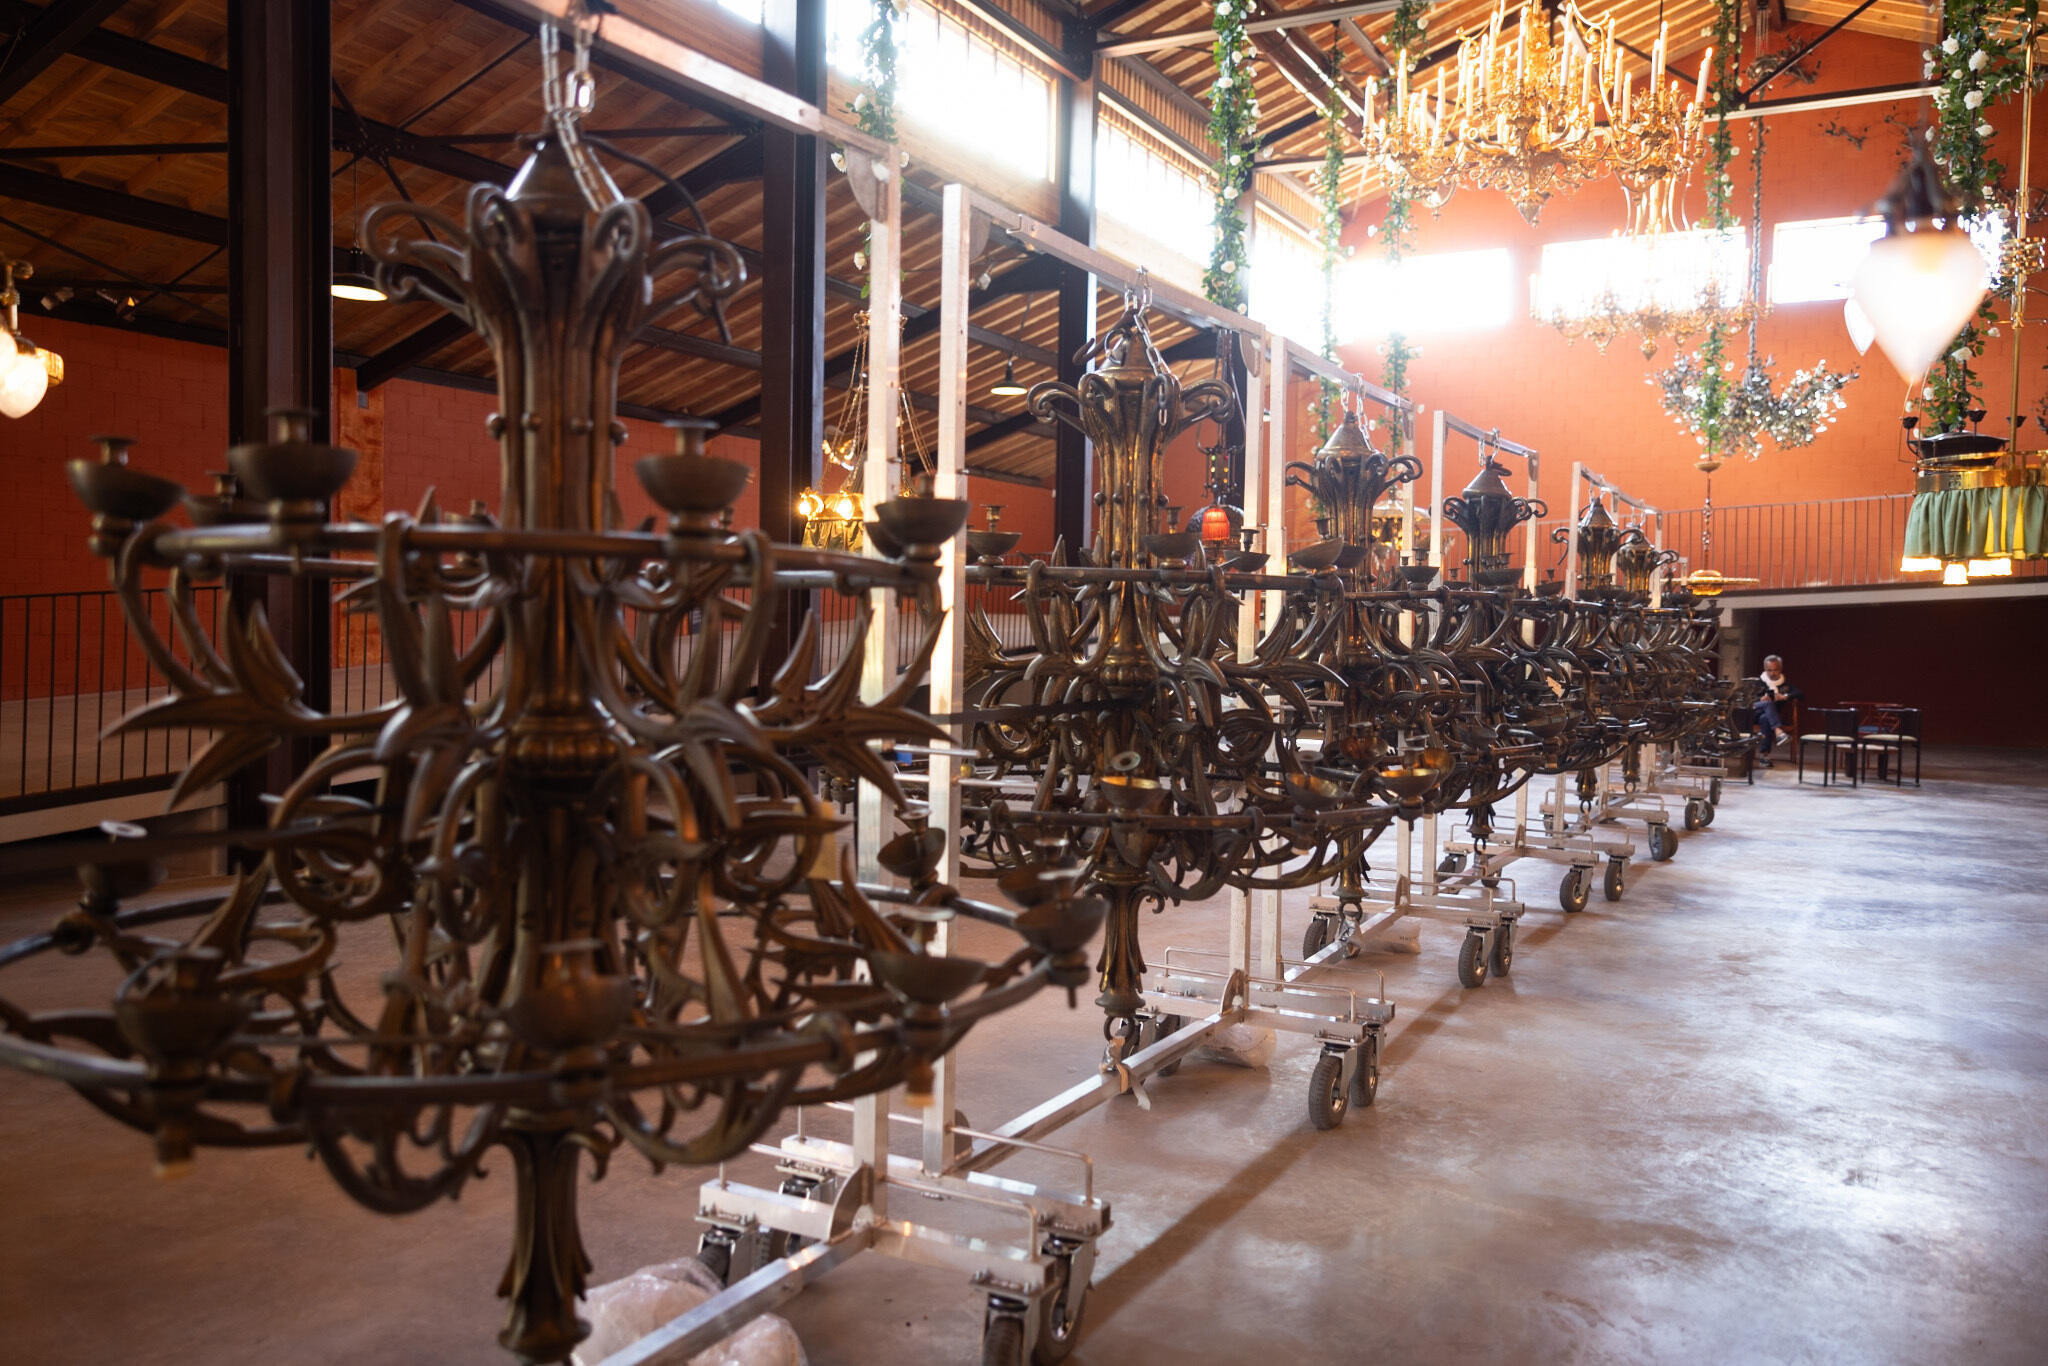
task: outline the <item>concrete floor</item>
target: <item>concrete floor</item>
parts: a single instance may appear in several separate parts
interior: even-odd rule
[[[1455,928],[1425,925],[1421,955],[1362,958],[1400,1005],[1378,1105],[1321,1134],[1304,1117],[1310,1045],[1291,1037],[1259,1072],[1199,1061],[1153,1086],[1150,1112],[1125,1099],[1070,1126],[1057,1141],[1091,1152],[1116,1221],[1102,1248],[1077,1363],[1292,1361],[2040,1362],[2048,1359],[2048,986],[2048,905],[2034,861],[2048,807],[2048,755],[1931,754],[1925,789],[1798,789],[1783,765],[1728,793],[1718,822],[1665,865],[1641,864],[1625,901],[1567,919],[1554,910],[1555,872],[1535,869],[1513,977],[1467,992],[1454,979]],[[146,1144],[53,1084],[8,1075],[0,1089],[0,1358],[27,1363],[492,1363],[511,1186],[500,1173],[439,1208],[398,1220],[360,1212],[299,1154],[203,1152],[196,1175],[176,1186],[152,1181]],[[982,1308],[959,1277],[863,1256],[787,1306],[814,1364],[974,1361]],[[1100,1018],[1049,996],[978,1031],[964,1048],[960,1100],[972,1123],[988,1126],[1093,1070]],[[601,1281],[694,1247],[692,1172],[654,1177],[625,1153],[604,1181],[584,1187],[585,1228]],[[1147,926],[1147,945],[1218,943],[1221,906],[1175,910]],[[19,908],[0,917],[9,939],[45,919]],[[1291,902],[1286,933],[1298,942],[1304,914]]]

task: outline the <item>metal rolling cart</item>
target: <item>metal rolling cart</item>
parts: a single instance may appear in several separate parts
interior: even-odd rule
[[[1560,774],[1540,804],[1544,836],[1557,840],[1587,839],[1617,842],[1611,828],[1625,821],[1642,825],[1644,848],[1653,862],[1667,861],[1676,853],[1678,840],[1673,828],[1671,799],[1680,801],[1679,819],[1686,829],[1702,828],[1712,820],[1696,814],[1709,789],[1703,780],[1697,793],[1659,758],[1660,745],[1633,742],[1597,772],[1580,773],[1569,795],[1565,775]],[[1603,494],[1636,511],[1638,525],[1633,532],[1660,554],[1663,550],[1662,512],[1575,461],[1571,473],[1571,507],[1578,508],[1582,487],[1588,498],[1587,508],[1620,536],[1599,500]],[[1592,567],[1582,563],[1584,530],[1568,525],[1559,532],[1567,547],[1565,581],[1581,598],[1611,587],[1610,567],[1616,552],[1610,544]],[[1610,900],[1619,899],[1625,881],[1627,853],[1610,863],[1604,885]],[[1654,577],[1649,585],[1651,607],[1661,606],[1662,580]],[[1653,529],[1646,533],[1639,529],[1644,523]],[[1568,879],[1565,894],[1575,890]]]
[[[1440,838],[1437,813],[1418,807],[1403,815],[1395,835],[1395,865],[1390,878],[1368,877],[1310,900],[1311,920],[1304,937],[1304,960],[1312,967],[1356,954],[1387,934],[1406,915],[1437,919],[1466,926],[1458,957],[1459,981],[1468,988],[1481,987],[1490,976],[1506,976],[1511,969],[1516,926],[1526,910],[1506,870],[1530,849],[1527,784],[1516,790],[1513,833],[1507,841]],[[1433,415],[1428,563],[1441,576],[1445,561],[1444,472],[1447,442],[1453,432],[1477,441],[1486,455],[1505,454],[1525,461],[1528,499],[1535,500],[1540,473],[1538,452],[1439,408]],[[1534,591],[1537,526],[1532,518],[1524,523],[1523,589]],[[1412,514],[1401,524],[1403,558],[1412,554]],[[1412,510],[1412,487],[1402,487],[1406,506]]]
[[[1144,1086],[1230,1024],[1249,1022],[1313,1035],[1333,1062],[1317,1064],[1325,1116],[1336,1123],[1355,1097],[1369,1103],[1378,1075],[1378,1042],[1394,1010],[1380,995],[1288,983],[1278,967],[1278,894],[1266,906],[1239,892],[1231,898],[1231,948],[1220,971],[1182,950],[1147,980],[1141,1036],[1111,1045],[1097,1076],[991,1130],[967,1128],[955,1111],[956,1059],[935,1063],[930,1096],[902,1115],[881,1094],[852,1102],[850,1141],[827,1140],[804,1127],[759,1152],[776,1160],[777,1189],[746,1185],[721,1172],[700,1187],[701,1257],[728,1280],[726,1291],[605,1361],[605,1366],[642,1366],[684,1360],[864,1250],[961,1271],[985,1298],[984,1360],[1054,1362],[1070,1351],[1083,1314],[1096,1241],[1112,1224],[1088,1157],[1043,1141],[1073,1118]],[[1088,272],[1108,286],[1149,287],[1156,305],[1190,320],[1264,341],[1264,328],[1093,250],[962,186],[948,184],[940,195],[943,239],[940,405],[934,495],[959,496],[965,444],[968,296],[973,264],[990,233]],[[871,355],[867,487],[892,487],[901,233],[902,181],[894,151],[872,152],[860,135],[807,107],[793,116],[779,105],[762,113],[779,122],[807,120],[846,146],[851,177],[872,176],[870,259]],[[962,749],[935,747],[929,754],[927,827],[949,835],[941,879],[957,874]],[[631,60],[699,69],[706,60],[613,15],[605,34]],[[880,794],[864,788],[858,797],[857,844],[863,889],[887,898],[875,855],[888,836]],[[942,716],[956,713],[962,653],[956,614],[949,610],[931,668],[931,710]],[[1022,1151],[1070,1163],[1076,1187],[1057,1191],[988,1171]],[[895,673],[894,630],[869,631],[862,690],[878,695]],[[964,560],[958,537],[941,560],[943,600],[950,608],[964,599]],[[1261,365],[1254,361],[1246,403],[1248,430],[1261,421]],[[891,1126],[916,1131],[918,1155],[891,1152]],[[1257,488],[1261,441],[1247,436],[1247,488]],[[1259,349],[1277,366],[1290,359],[1285,342],[1275,338]],[[1252,962],[1254,908],[1267,934],[1260,963]],[[944,953],[948,926],[934,927],[931,951]],[[917,1219],[896,1215],[890,1196],[916,1209]]]

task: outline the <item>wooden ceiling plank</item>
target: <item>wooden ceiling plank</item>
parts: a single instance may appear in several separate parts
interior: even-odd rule
[[[42,9],[31,22],[17,29],[0,63],[0,105],[13,98],[62,57],[73,52],[84,39],[123,4],[125,0],[61,0]]]

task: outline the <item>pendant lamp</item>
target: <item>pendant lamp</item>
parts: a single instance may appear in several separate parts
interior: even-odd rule
[[[1960,226],[1957,213],[1923,144],[1916,140],[1914,158],[1901,171],[1879,206],[1887,225],[1886,235],[1875,243],[1855,275],[1853,301],[1868,319],[1879,345],[1908,384],[1917,384],[1973,315],[1989,283],[1983,257]]]

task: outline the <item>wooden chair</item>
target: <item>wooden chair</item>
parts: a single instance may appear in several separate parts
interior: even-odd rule
[[[1919,709],[1907,707],[1886,707],[1865,713],[1859,732],[1860,744],[1859,764],[1874,755],[1878,758],[1880,782],[1885,777],[1888,763],[1895,786],[1903,786],[1904,755],[1909,748],[1914,756],[1914,785],[1921,786],[1921,713]]]
[[[1798,781],[1803,783],[1806,751],[1809,745],[1820,745],[1822,786],[1830,786],[1838,774],[1846,772],[1852,786],[1857,785],[1860,767],[1859,757],[1861,740],[1857,727],[1857,712],[1848,708],[1816,708],[1804,712],[1817,729],[1797,734],[1794,744],[1797,752]]]

